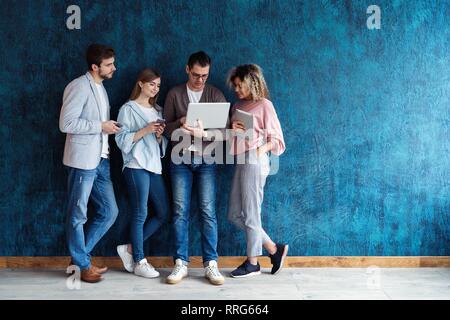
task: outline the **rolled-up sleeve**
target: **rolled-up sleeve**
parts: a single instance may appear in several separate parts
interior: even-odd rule
[[[168,141],[170,141],[165,137],[164,133],[161,137],[162,139],[161,144],[159,144],[160,148],[160,156],[162,159],[165,155],[166,150],[168,145]],[[159,110],[158,115],[161,119],[163,116],[162,112],[160,111]]]
[[[136,143],[132,141],[136,132],[130,130],[131,123],[130,112],[127,107],[122,107],[119,113],[117,121],[122,124],[121,130],[115,136],[115,141],[120,150],[126,154],[130,153]]]
[[[279,120],[276,113],[275,109],[271,103],[267,103],[265,107],[264,118],[264,124],[266,131],[266,141],[272,143],[272,147],[271,152],[279,156],[286,150],[283,134]]]

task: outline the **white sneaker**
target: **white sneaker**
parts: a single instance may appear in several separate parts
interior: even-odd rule
[[[205,268],[205,276],[210,282],[211,283],[215,285],[221,285],[223,284],[225,280],[218,269],[217,262],[213,260],[211,260]]]
[[[122,261],[125,269],[129,272],[131,273],[134,271],[135,265],[132,255],[128,252],[127,247],[128,249],[128,244],[123,244],[125,245],[121,245],[117,246],[117,250],[118,254]]]
[[[152,266],[145,258],[135,264],[134,273],[135,275],[147,278],[155,278],[159,276],[159,272],[155,270],[153,266]]]
[[[174,268],[172,272],[167,278],[167,283],[170,284],[175,284],[179,283],[182,279],[188,275],[188,273],[187,266],[182,263],[184,262],[180,259],[176,259]]]

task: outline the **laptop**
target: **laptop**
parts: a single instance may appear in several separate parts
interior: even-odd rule
[[[186,119],[186,123],[188,126],[195,127],[197,126],[197,119],[200,119],[202,121],[204,129],[218,129],[225,128],[226,126],[229,114],[230,104],[229,102],[212,103],[208,102],[209,103],[189,103],[188,108]]]

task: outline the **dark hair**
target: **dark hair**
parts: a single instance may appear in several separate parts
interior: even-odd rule
[[[130,96],[129,100],[134,100],[138,98],[141,92],[141,87],[139,86],[139,82],[141,82],[145,83],[150,82],[158,78],[161,78],[160,74],[156,71],[152,69],[148,68],[146,68],[140,73],[137,79],[134,87]],[[156,110],[161,111],[159,107],[157,106],[156,102],[159,95],[159,91],[158,94],[153,97],[154,98],[149,98],[149,102]]]
[[[201,51],[191,54],[188,60],[188,65],[191,70],[195,64],[199,64],[202,67],[210,66],[211,64],[211,59],[204,51]]]
[[[92,44],[87,48],[86,55],[86,60],[88,65],[88,69],[92,71],[92,64],[96,64],[99,68],[104,59],[108,59],[114,57],[115,55],[114,51],[111,47],[103,45],[97,44]]]

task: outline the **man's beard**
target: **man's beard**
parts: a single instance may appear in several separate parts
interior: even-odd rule
[[[104,80],[111,79],[114,72],[110,72],[112,73],[104,74],[99,74],[99,77],[103,79]]]

